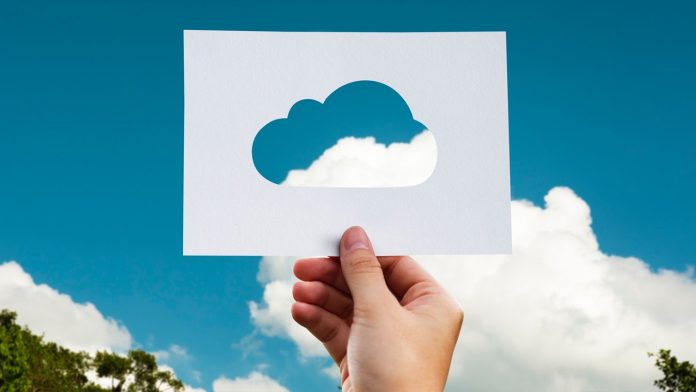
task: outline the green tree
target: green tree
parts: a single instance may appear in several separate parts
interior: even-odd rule
[[[131,367],[131,361],[127,358],[108,352],[97,352],[93,362],[97,375],[101,377],[111,378],[112,382],[111,390],[117,392],[122,391]]]
[[[648,356],[656,358],[655,366],[662,371],[663,375],[661,379],[655,380],[654,383],[660,390],[667,392],[696,392],[696,367],[688,361],[680,362],[676,357],[672,355],[670,350],[662,349],[656,354],[648,353]]]
[[[128,357],[133,362],[132,372],[135,378],[133,383],[129,388],[129,392],[156,392],[165,390],[182,391],[184,387],[183,383],[174,377],[173,373],[167,370],[159,370],[154,356],[142,350],[133,350],[129,352]]]
[[[0,390],[10,392],[24,392],[29,390],[30,384],[28,375],[29,369],[29,361],[28,354],[23,337],[23,331],[21,327],[16,324],[16,313],[8,310],[2,310],[0,313]]]
[[[85,374],[90,369],[90,358],[88,354],[83,352],[73,352],[52,342],[45,342],[42,337],[33,334],[25,328],[25,339],[29,355],[29,377],[31,385],[31,391],[37,392],[50,391],[79,392],[84,390],[90,383]]]
[[[99,352],[93,357],[84,352],[75,352],[52,342],[45,342],[42,336],[35,335],[27,328],[16,324],[16,313],[8,310],[1,310],[0,315],[0,391],[5,392],[160,392],[168,391],[181,392],[185,386],[169,371],[159,369],[154,356],[142,350],[132,350],[125,356],[107,352]],[[102,387],[89,380],[86,374],[91,370],[101,377],[111,378],[112,382],[110,387]]]
[[[184,387],[183,383],[174,376],[172,372],[159,369],[154,356],[142,350],[131,350],[126,358],[113,353],[105,352],[98,352],[95,357],[94,363],[97,374],[101,377],[109,378],[113,379],[111,392],[121,392],[126,384],[130,382],[127,388],[127,392],[145,392],[182,391]]]

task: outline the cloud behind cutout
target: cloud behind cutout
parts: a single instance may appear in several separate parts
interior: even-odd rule
[[[266,179],[277,184],[282,183],[290,170],[306,168],[340,139],[351,136],[356,138],[375,137],[377,143],[388,145],[392,143],[408,143],[426,128],[423,124],[413,118],[410,108],[398,92],[385,84],[373,81],[363,80],[343,85],[330,94],[323,103],[310,99],[300,100],[290,108],[287,118],[273,120],[264,126],[257,134],[253,142],[252,155],[256,169]]]
[[[297,169],[291,170],[282,185],[322,187],[401,187],[418,185],[428,179],[433,172],[437,162],[437,144],[431,131],[426,130],[414,137],[410,143],[393,143],[387,146],[375,142],[374,137],[360,138],[348,137],[339,140],[337,144],[328,149],[306,169]]]

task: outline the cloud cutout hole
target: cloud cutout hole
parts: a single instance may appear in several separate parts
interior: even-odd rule
[[[252,154],[254,165],[259,174],[272,183],[291,186],[340,187],[400,187],[417,185],[427,180],[434,170],[437,162],[437,147],[434,135],[425,125],[415,119],[408,105],[398,92],[385,84],[376,81],[362,80],[349,83],[336,89],[322,102],[311,99],[304,99],[297,102],[290,108],[287,117],[273,120],[259,130],[252,145]]]

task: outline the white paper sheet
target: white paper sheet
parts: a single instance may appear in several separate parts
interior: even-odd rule
[[[348,226],[361,225],[366,229],[379,255],[510,253],[511,245],[506,58],[504,33],[313,33],[213,31],[184,31],[185,107],[185,127],[183,251],[187,255],[336,255],[339,237]],[[429,180],[417,186],[398,188],[322,188],[281,186],[268,182],[256,170],[250,152],[257,131],[273,119],[285,117],[295,101],[309,98],[321,101],[336,88],[356,80],[372,80],[389,85],[403,95],[415,117],[435,133],[438,149],[438,163]]]

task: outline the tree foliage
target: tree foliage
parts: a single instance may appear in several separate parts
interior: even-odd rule
[[[19,326],[16,322],[16,313],[8,310],[1,310],[0,315],[0,391],[9,392],[146,392],[183,391],[185,385],[169,371],[159,369],[154,356],[142,350],[130,350],[126,356],[102,351],[93,356],[83,352],[75,352],[51,342],[44,341],[43,337],[33,334],[28,328]],[[90,373],[111,381],[109,387],[95,383],[95,377],[87,377]]]
[[[159,370],[154,356],[141,350],[131,350],[125,358],[114,353],[104,352],[98,352],[93,361],[97,374],[101,377],[111,378],[114,382],[111,390],[117,392],[124,391],[124,386],[129,382],[126,392],[157,392],[169,390],[176,391],[181,391],[184,387],[183,383],[175,377],[170,371],[164,370]]]
[[[664,377],[653,382],[660,390],[667,392],[696,392],[696,367],[688,361],[680,362],[676,357],[672,355],[670,350],[662,349],[656,354],[648,353],[649,356],[656,358],[655,366],[662,371]]]
[[[3,310],[0,314],[0,390],[4,391],[13,392],[27,391],[29,387],[29,382],[26,375],[29,369],[29,363],[28,352],[24,340],[24,336],[22,328],[15,324],[16,314],[8,311]]]

